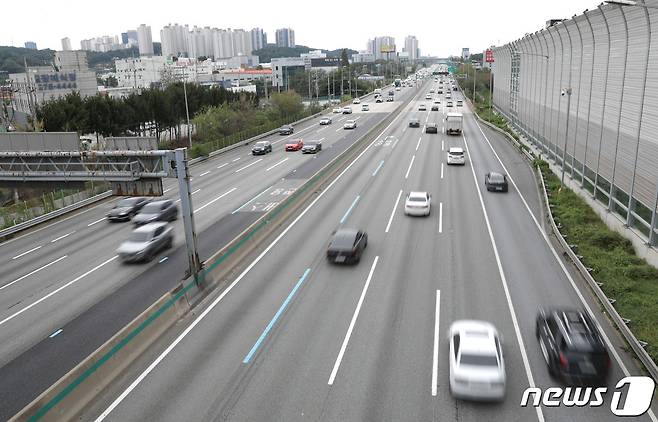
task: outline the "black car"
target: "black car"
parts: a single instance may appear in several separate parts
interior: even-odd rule
[[[121,199],[107,214],[108,221],[125,221],[129,220],[139,212],[145,204],[146,204],[150,201],[146,198],[140,197],[132,197]]]
[[[317,153],[322,150],[322,145],[321,141],[317,140],[309,140],[311,141],[306,141],[305,140],[304,145],[301,149],[302,153],[304,154],[309,153],[313,153],[313,154]]]
[[[335,232],[327,250],[327,258],[330,262],[337,263],[359,263],[364,250],[367,246],[368,237],[366,232],[360,230],[347,228],[341,228]]]
[[[536,336],[539,342],[541,352],[552,376],[560,379],[564,382],[571,384],[604,385],[612,365],[605,343],[600,334],[596,325],[588,313],[579,310],[565,309],[553,309],[551,310],[540,310],[536,323]]]
[[[508,186],[507,175],[495,172],[490,172],[485,174],[485,185],[488,191],[497,191],[508,192]]]
[[[289,135],[294,133],[294,129],[292,125],[284,125],[279,128],[279,134],[282,135]]]
[[[409,120],[409,127],[420,127],[420,120],[416,118],[413,118]]]
[[[133,219],[133,223],[136,225],[141,225],[156,221],[175,221],[178,217],[178,208],[174,202],[170,200],[162,200],[160,201],[156,201],[150,202],[143,207],[140,211]]]
[[[438,133],[438,127],[437,123],[430,122],[426,124],[425,134],[426,133]]]
[[[258,141],[260,142],[256,142],[252,148],[252,154],[255,155],[264,155],[270,152],[272,152],[272,146],[270,142],[268,141]]]
[[[434,104],[436,105],[432,105],[431,110],[432,111],[439,111],[439,109],[438,105]]]

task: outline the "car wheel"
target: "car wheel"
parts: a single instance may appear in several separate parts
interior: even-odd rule
[[[171,249],[173,246],[173,238],[170,237],[167,242],[165,246],[165,250]]]

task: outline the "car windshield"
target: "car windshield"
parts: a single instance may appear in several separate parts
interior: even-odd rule
[[[352,248],[355,242],[356,232],[348,231],[343,232],[337,232],[332,242],[332,246],[336,248],[346,249],[347,248]]]
[[[149,204],[148,204],[143,207],[141,212],[145,214],[152,214],[159,213],[159,212],[161,208],[161,204],[157,203],[151,203]]]
[[[305,144],[305,146],[315,146],[320,143],[319,142],[319,141],[307,141]]]
[[[254,145],[258,147],[263,147],[267,146],[267,142],[258,142]]]
[[[498,174],[491,174],[490,179],[491,182],[498,183],[502,183],[504,182],[504,178],[502,175]]]
[[[462,156],[463,155],[463,151],[450,151],[449,153],[452,155],[458,156]]]
[[[414,202],[426,202],[426,197],[422,196],[410,196],[409,199],[409,201]]]
[[[472,354],[462,353],[460,357],[460,365],[484,366],[493,367],[497,367],[498,365],[497,356],[493,355]]]
[[[129,240],[132,242],[141,243],[148,241],[150,238],[150,233],[146,232],[133,232],[131,235]]]
[[[137,203],[138,199],[139,198],[126,198],[119,201],[116,206],[120,208],[125,207],[131,207],[135,205]]]

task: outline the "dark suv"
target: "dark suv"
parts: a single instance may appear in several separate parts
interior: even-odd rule
[[[601,385],[605,383],[611,367],[611,361],[607,349],[595,323],[587,313],[583,311],[570,309],[553,309],[549,310],[540,310],[536,323],[536,333],[542,354],[548,366],[549,372],[552,376],[570,384]]]

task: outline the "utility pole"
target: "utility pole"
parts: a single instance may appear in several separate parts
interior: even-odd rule
[[[561,181],[561,186],[564,186],[565,165],[566,159],[567,142],[568,138],[570,109],[570,105],[572,92],[572,87],[562,89],[561,94],[562,96],[566,95],[567,97],[566,125],[564,145],[563,152],[562,168]]]
[[[188,142],[188,147],[192,148],[191,133],[189,114],[189,111],[187,94],[186,89],[186,83],[185,68],[183,68],[183,79],[184,95],[186,114],[187,121],[187,125],[186,130],[187,128]]]
[[[186,273],[186,277],[194,276],[197,284],[199,284],[203,281],[196,278],[201,269],[201,263],[197,251],[197,242],[191,198],[188,165],[185,148],[179,148],[175,150],[176,170],[181,201],[181,211],[183,219],[186,244],[187,248],[188,262],[189,267]]]
[[[475,107],[475,102],[476,102],[475,98],[476,82],[476,71],[475,66],[472,62],[473,72],[473,104]]]

